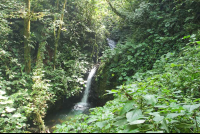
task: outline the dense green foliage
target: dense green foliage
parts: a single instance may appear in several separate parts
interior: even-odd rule
[[[93,133],[98,132],[107,133],[130,132],[128,133],[143,132],[178,132],[188,133],[199,132],[199,96],[199,47],[200,34],[199,27],[199,1],[196,0],[192,1],[188,0],[182,1],[164,1],[166,0],[156,1],[152,0],[146,1],[107,1],[110,5],[111,9],[118,17],[114,23],[114,28],[111,23],[106,23],[111,32],[111,37],[118,40],[118,46],[113,50],[106,50],[101,58],[101,65],[97,80],[107,80],[106,82],[108,94],[114,94],[115,99],[106,103],[105,107],[99,107],[90,109],[90,115],[80,115],[66,122],[61,125],[57,125],[55,132],[82,132]],[[113,83],[117,83],[119,87],[114,87]]]
[[[40,132],[45,132],[45,124],[43,120],[49,107],[54,107],[54,102],[61,99],[71,97],[82,92],[84,85],[84,78],[88,68],[93,64],[98,61],[98,57],[104,48],[105,40],[104,32],[107,29],[102,29],[99,20],[94,19],[99,15],[96,11],[95,1],[91,1],[85,0],[80,2],[71,0],[67,1],[64,15],[62,21],[63,7],[64,1],[60,0],[55,1],[35,0],[31,0],[30,13],[29,13],[25,6],[28,0],[14,0],[10,1],[2,0],[0,3],[0,41],[0,86],[1,96],[0,100],[1,104],[0,112],[1,110],[0,118],[1,122],[0,127],[0,132],[25,132],[29,126],[27,120],[32,120],[35,124],[39,126]],[[26,59],[25,53],[23,53],[24,47],[24,37],[26,40],[25,32],[26,30],[24,20],[26,18],[30,18],[30,38],[28,38],[28,47],[32,48],[29,52],[31,59],[31,72],[26,73],[25,69],[27,65],[25,63]],[[56,54],[56,70],[53,67],[55,37],[54,32],[59,33],[60,32]],[[60,29],[60,24],[62,24],[62,29]]]
[[[143,73],[137,73],[133,76],[134,80],[129,80],[123,85],[116,88],[118,89],[108,90],[108,94],[114,94],[115,99],[106,103],[105,107],[99,107],[90,109],[90,115],[80,115],[62,124],[55,126],[58,128],[53,132],[83,132],[92,133],[97,132],[110,133],[127,132],[131,133],[140,132],[165,132],[169,133],[174,132],[178,133],[180,132],[184,133],[199,132],[199,125],[200,121],[199,116],[200,115],[199,108],[200,107],[199,100],[199,79],[200,77],[199,72],[200,50],[200,45],[192,47],[188,46],[184,48],[178,57],[174,57],[174,53],[168,53],[162,56],[154,65],[153,69]]]
[[[182,2],[178,1],[169,1],[171,2],[163,1],[161,2],[157,1],[153,1],[148,3],[144,1],[139,2],[137,1],[130,1],[125,3],[129,5],[126,7],[129,9],[122,9],[126,11],[121,11],[121,14],[125,15],[127,19],[122,19],[123,24],[119,23],[117,26],[118,32],[112,31],[113,37],[119,40],[117,48],[113,51],[109,50],[105,51],[103,56],[101,58],[109,68],[108,72],[110,77],[108,81],[117,81],[122,84],[122,82],[127,80],[127,79],[138,71],[142,72],[149,69],[152,69],[154,62],[164,54],[171,51],[179,52],[185,45],[188,40],[183,40],[182,38],[187,35],[196,34],[199,40],[199,24],[198,19],[200,18],[199,13],[199,1],[193,1],[187,0]],[[131,5],[136,5],[135,7],[129,6]],[[112,76],[116,76],[113,79]],[[120,4],[120,2],[117,3]]]
[[[48,0],[1,0],[0,5],[0,120],[0,132],[28,132],[29,125],[26,121],[30,120],[39,127],[39,132],[46,132],[44,118],[49,108],[53,108],[55,102],[64,98],[69,98],[78,95],[84,88],[84,79],[88,69],[94,64],[99,63],[100,65],[96,78],[97,83],[104,83],[96,90],[110,94],[114,94],[115,99],[106,103],[105,107],[99,107],[90,109],[90,115],[80,115],[66,122],[61,125],[57,125],[55,132],[150,132],[199,132],[199,91],[200,29],[200,4],[199,0],[124,0]],[[112,50],[107,46],[106,38],[111,38],[118,42],[117,47]],[[30,31],[26,27],[28,20],[30,20]],[[25,3],[30,2],[30,12]],[[30,64],[26,64],[28,57]],[[26,47],[31,49],[26,52]],[[32,70],[27,71],[27,67]]]

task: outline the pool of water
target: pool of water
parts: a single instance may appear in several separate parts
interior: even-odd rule
[[[49,128],[50,132],[53,132],[54,128],[55,130],[55,125],[60,124],[61,124],[66,121],[69,120],[74,117],[74,116],[82,113],[87,114],[90,107],[90,105],[89,104],[79,103],[81,102],[77,103],[73,106],[63,109],[55,113],[48,114],[48,117],[47,115],[44,121],[45,121],[45,126],[47,126]]]

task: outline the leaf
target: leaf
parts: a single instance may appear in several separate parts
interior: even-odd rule
[[[97,122],[96,124],[99,128],[103,128],[107,123],[107,121],[102,121],[104,122]]]
[[[120,115],[124,115],[122,114],[126,113],[133,108],[133,103],[134,105],[133,101],[128,101],[124,106],[120,112]]]
[[[114,123],[113,125],[118,126],[124,125],[127,121],[127,119],[125,118],[120,120],[119,120]]]
[[[145,120],[136,120],[134,121],[133,121],[129,123],[130,125],[141,124],[145,122]]]
[[[167,118],[171,118],[171,119],[176,117],[180,115],[185,115],[182,113],[170,113],[165,117]]]
[[[190,112],[191,112],[195,109],[199,108],[200,106],[200,104],[197,104],[193,105],[183,105],[183,108],[189,111]]]
[[[21,114],[19,113],[15,114],[11,117],[21,117]]]
[[[168,134],[169,132],[169,130],[165,119],[163,119],[162,124],[163,128],[167,131]]]
[[[200,98],[196,99],[192,102],[200,101]]]
[[[114,94],[120,92],[120,91],[112,89],[113,90],[106,90],[106,92],[109,92],[105,94]]]
[[[8,112],[12,112],[16,110],[15,108],[6,107],[6,111]]]
[[[132,59],[134,57],[129,55],[128,58],[128,60]]]
[[[164,119],[164,116],[156,115],[153,119],[154,121],[158,123]]]
[[[160,116],[159,112],[153,112],[148,114],[155,116]]]
[[[87,123],[90,123],[96,121],[98,119],[93,118],[89,118],[91,119],[88,119]]]
[[[137,109],[133,111],[127,113],[126,116],[128,122],[131,122],[135,120],[139,119],[142,114],[142,111],[139,109]]]
[[[200,44],[200,41],[196,41],[197,44]]]
[[[155,95],[145,95],[144,98],[147,102],[147,104],[155,105],[157,102],[157,98],[155,98]]]
[[[188,36],[184,36],[183,39],[190,38],[191,36],[189,34]]]

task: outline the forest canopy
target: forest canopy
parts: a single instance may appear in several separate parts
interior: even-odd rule
[[[199,101],[200,94],[199,87],[200,67],[199,69],[200,51],[200,0],[47,0],[0,0],[0,37],[0,132],[14,133],[27,133],[32,132],[30,122],[37,126],[37,132],[49,132],[44,119],[49,111],[55,108],[55,104],[64,98],[68,100],[81,95],[86,84],[85,80],[89,70],[94,66],[98,67],[95,77],[91,100],[101,102],[101,107],[91,108],[89,114],[80,114],[61,124],[54,127],[54,132],[85,132],[92,133],[97,132],[108,133],[129,132],[133,133],[138,132],[196,133],[200,132],[199,128],[200,122]],[[108,43],[109,38],[116,42],[116,48],[110,49]]]

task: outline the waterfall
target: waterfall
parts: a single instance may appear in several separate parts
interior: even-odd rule
[[[117,43],[115,41],[108,38],[107,37],[108,44],[112,50],[113,49],[114,49]]]
[[[85,110],[87,107],[88,103],[87,100],[88,102],[88,97],[91,85],[92,80],[92,76],[93,77],[95,73],[97,68],[95,66],[90,72],[88,78],[87,79],[87,83],[86,88],[84,92],[83,98],[82,98],[81,102],[77,103],[74,107],[75,110]]]
[[[86,103],[87,104],[88,97],[89,93],[89,91],[91,84],[92,78],[94,75],[96,71],[96,67],[94,67],[89,74],[89,75],[87,79],[87,83],[86,88],[84,94],[84,95],[81,101],[82,103]]]

